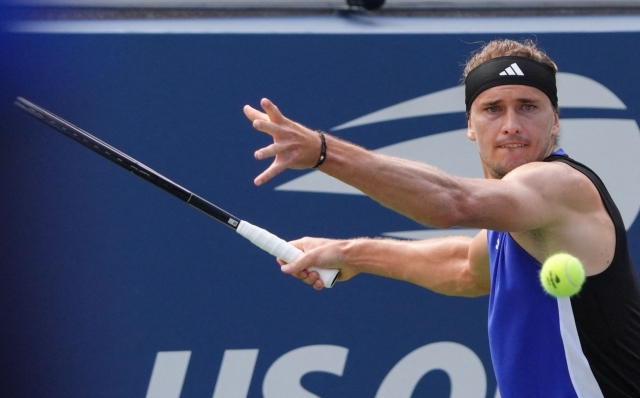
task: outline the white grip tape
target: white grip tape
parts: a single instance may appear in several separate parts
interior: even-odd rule
[[[290,263],[303,256],[303,252],[275,235],[263,229],[253,225],[245,221],[240,221],[236,231],[254,244],[272,255],[288,263]],[[318,273],[326,288],[331,288],[335,282],[335,280],[339,271],[336,269],[324,269],[316,267],[311,267],[307,269]]]

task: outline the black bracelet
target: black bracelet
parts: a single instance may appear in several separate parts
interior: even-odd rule
[[[319,166],[323,164],[326,159],[326,151],[327,149],[325,137],[322,131],[318,130],[315,131],[320,135],[321,141],[321,152],[318,160],[316,165],[312,167],[314,168],[314,169],[319,167]]]

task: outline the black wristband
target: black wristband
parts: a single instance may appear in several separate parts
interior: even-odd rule
[[[322,131],[318,130],[316,132],[320,135],[321,141],[321,152],[318,160],[315,166],[313,166],[314,169],[319,167],[319,166],[323,164],[326,159],[326,151],[327,149],[325,137]]]

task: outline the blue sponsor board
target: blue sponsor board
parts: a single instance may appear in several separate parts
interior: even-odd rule
[[[314,128],[321,128],[373,150],[423,161],[460,176],[482,177],[475,144],[464,137],[466,124],[460,77],[463,63],[480,42],[497,38],[534,38],[558,64],[563,149],[601,174],[622,211],[636,265],[640,263],[640,227],[636,221],[640,204],[640,107],[636,49],[640,44],[639,32],[589,32],[590,26],[565,34],[552,18],[535,20],[547,29],[490,33],[501,20],[466,20],[466,24],[483,23],[495,27],[466,33],[381,29],[382,19],[345,21],[330,17],[361,31],[326,30],[300,18],[286,21],[299,28],[274,32],[237,28],[264,20],[238,20],[233,27],[217,30],[117,33],[117,26],[92,33],[79,29],[76,33],[13,29],[0,35],[0,148],[2,197],[0,255],[1,322],[0,395],[39,397],[379,397],[437,397],[492,398],[497,396],[486,333],[487,298],[449,298],[403,282],[364,275],[320,293],[280,272],[274,259],[222,225],[74,143],[12,106],[15,97],[23,96],[79,126],[233,214],[289,240],[307,235],[340,238],[380,236],[415,239],[452,234],[474,234],[474,230],[435,231],[398,215],[344,185],[313,171],[287,171],[262,187],[254,187],[253,180],[270,162],[254,160],[253,151],[270,143],[269,137],[252,129],[241,110],[246,103],[257,107],[261,97],[269,97],[290,117]]]

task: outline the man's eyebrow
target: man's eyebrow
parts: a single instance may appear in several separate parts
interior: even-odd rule
[[[499,104],[503,102],[503,100],[501,99],[495,99],[497,100],[490,101],[486,101],[481,103],[481,106],[494,106]]]

